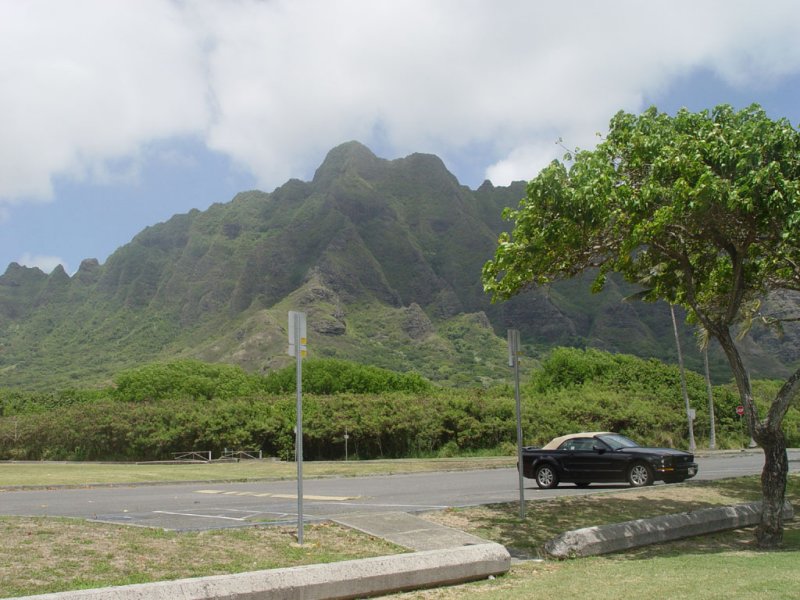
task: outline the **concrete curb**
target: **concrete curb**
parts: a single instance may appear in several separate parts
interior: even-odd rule
[[[754,526],[759,523],[761,514],[761,502],[702,509],[695,511],[607,525],[584,528],[563,533],[545,544],[545,552],[556,558],[564,558],[588,556],[609,553],[632,548],[731,529]],[[792,506],[787,501],[784,506],[784,520],[793,520],[794,514]]]
[[[243,600],[311,600],[360,598],[387,594],[400,591],[472,581],[507,572],[510,567],[510,556],[503,546],[495,543],[483,544],[355,560],[235,574],[105,588],[64,592],[24,597],[29,600]]]

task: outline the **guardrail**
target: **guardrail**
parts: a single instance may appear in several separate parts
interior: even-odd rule
[[[263,459],[262,450],[231,450],[225,449],[220,457],[223,459],[229,459],[234,458],[238,460],[245,459]]]
[[[224,460],[231,461],[263,459],[262,451],[249,449],[241,450],[234,450],[224,449],[218,460]],[[194,450],[192,451],[172,452],[173,461],[198,462],[213,462],[212,451],[203,450],[201,451]]]
[[[212,460],[212,451],[187,451],[185,452],[176,452],[172,453],[173,457],[173,460],[178,461],[209,462]]]

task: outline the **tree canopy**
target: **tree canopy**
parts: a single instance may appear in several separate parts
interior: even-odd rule
[[[484,288],[496,299],[506,299],[532,285],[543,285],[597,268],[594,290],[600,289],[612,271],[641,286],[643,300],[662,300],[685,307],[688,317],[720,342],[731,366],[753,435],[768,455],[765,476],[769,470],[777,477],[764,483],[765,495],[773,501],[769,510],[776,510],[782,469],[785,489],[785,447],[780,427],[783,417],[800,390],[800,370],[787,380],[762,420],[752,399],[748,374],[735,343],[735,332],[746,332],[754,317],[775,325],[798,320],[795,315],[764,315],[763,302],[771,293],[800,292],[800,133],[785,119],[771,120],[757,104],[740,111],[725,105],[696,113],[681,109],[674,117],[651,108],[639,115],[620,112],[612,119],[608,135],[592,150],[578,151],[550,164],[527,186],[527,194],[516,210],[507,209],[503,217],[514,222],[513,232],[500,235],[495,257],[483,267]],[[780,539],[780,515],[762,517],[762,540]]]
[[[502,234],[495,258],[484,267],[484,286],[497,298],[506,299],[531,283],[540,284],[570,277],[590,267],[599,267],[598,287],[609,271],[620,271],[628,280],[647,285],[647,299],[663,299],[683,306],[706,324],[728,325],[747,316],[748,303],[775,289],[800,289],[800,135],[787,120],[772,121],[755,105],[738,113],[725,104],[709,112],[679,111],[675,118],[651,108],[639,116],[621,112],[613,118],[608,136],[593,151],[578,151],[566,162],[554,161],[532,181],[518,210],[506,210],[504,217],[515,222],[513,236]]]

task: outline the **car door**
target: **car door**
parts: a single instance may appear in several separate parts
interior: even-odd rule
[[[604,481],[611,482],[625,482],[627,478],[627,472],[632,460],[632,454],[624,448],[614,450],[609,450],[605,453],[606,457],[605,477]]]
[[[593,438],[573,438],[564,442],[559,448],[562,452],[561,462],[563,471],[562,479],[577,482],[586,482],[597,481],[595,474],[597,468],[598,456],[594,449],[594,442]]]
[[[591,457],[587,459],[587,471],[585,481],[598,482],[610,482],[619,481],[618,471],[619,467],[615,453],[606,443],[596,438],[591,438]]]

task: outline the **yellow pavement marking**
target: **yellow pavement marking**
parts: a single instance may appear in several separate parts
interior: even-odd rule
[[[353,497],[349,496],[325,496],[303,495],[304,499],[323,501],[337,501],[341,502],[349,500],[354,500],[358,498],[358,496]]]
[[[269,497],[279,499],[297,499],[297,494],[260,493],[245,491],[206,490],[196,490],[196,493],[236,496]],[[359,496],[332,496],[310,495],[304,494],[303,498],[306,500],[319,501],[329,501],[340,502],[357,499]]]
[[[356,499],[358,497],[336,496],[326,496],[308,495],[304,494],[303,498],[307,500],[328,501],[343,501]],[[275,498],[284,499],[297,499],[297,494],[272,494],[271,496]]]

